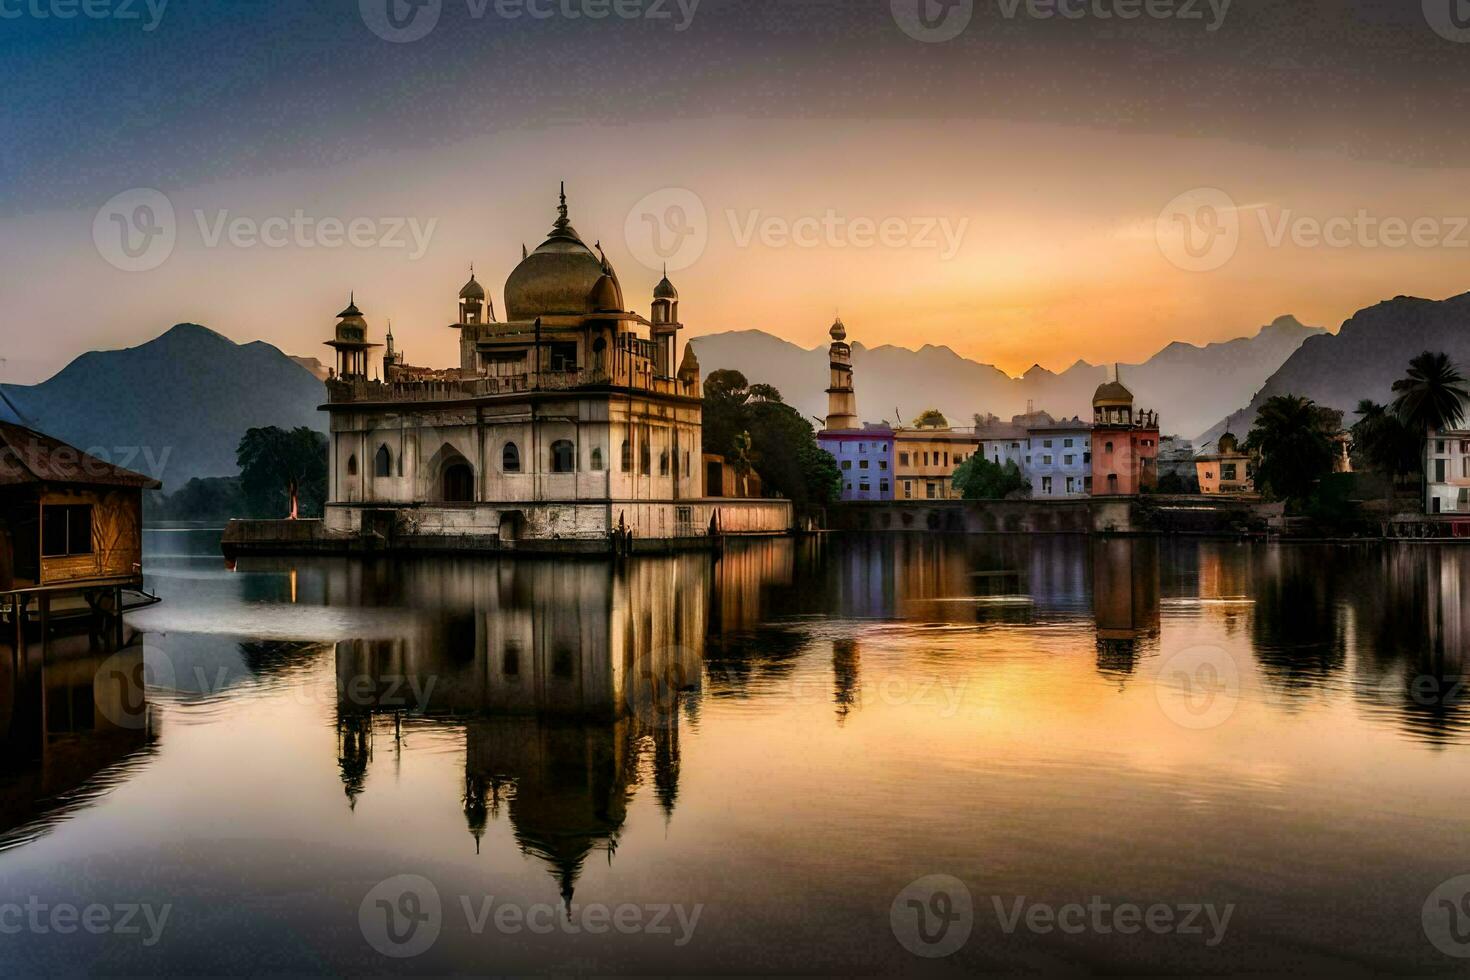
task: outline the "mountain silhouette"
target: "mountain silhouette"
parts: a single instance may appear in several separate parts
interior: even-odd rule
[[[917,351],[889,345],[870,349],[859,342],[852,343],[859,416],[864,421],[908,422],[928,408],[938,408],[956,426],[971,426],[974,414],[993,414],[1006,420],[1031,406],[1057,417],[1090,416],[1092,395],[1107,376],[1107,366],[1078,361],[1060,374],[1035,365],[1017,379],[992,366],[962,357],[949,348],[926,345]],[[1118,364],[1123,381],[1137,397],[1139,407],[1159,410],[1164,431],[1191,437],[1247,401],[1304,342],[1326,332],[1285,315],[1253,335],[1202,347],[1175,342],[1141,364]],[[721,368],[739,369],[750,381],[773,384],[802,414],[819,419],[826,415],[827,346],[807,350],[757,329],[693,337],[696,354],[706,374]],[[849,324],[849,337],[861,337],[861,325]]]
[[[1470,372],[1470,293],[1438,301],[1402,296],[1361,310],[1348,319],[1337,333],[1310,338],[1268,378],[1244,409],[1234,412],[1212,427],[1202,438],[1212,441],[1227,430],[1244,439],[1263,403],[1274,395],[1291,394],[1308,397],[1320,404],[1344,411],[1347,426],[1354,422],[1353,412],[1361,398],[1386,404],[1392,400],[1392,382],[1405,376],[1409,360],[1423,351],[1446,352],[1462,372]]]
[[[308,427],[326,431],[326,415],[316,409],[326,400],[323,385],[312,373],[271,345],[261,342],[239,344],[197,324],[179,324],[155,339],[132,349],[86,352],[47,381],[32,386],[0,385],[0,417],[36,428],[105,459],[163,481],[166,493],[177,489],[191,478],[232,476],[238,473],[235,450],[246,429],[259,426]]]

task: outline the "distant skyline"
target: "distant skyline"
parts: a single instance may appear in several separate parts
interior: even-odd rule
[[[1420,3],[1297,0],[1230,4],[1214,30],[1205,22],[1037,19],[984,2],[954,40],[924,44],[900,28],[905,1],[664,3],[673,20],[497,17],[496,7],[443,1],[435,28],[420,40],[390,44],[368,26],[374,0],[305,5],[204,2],[163,6],[152,30],[139,23],[23,17],[0,23],[0,50],[12,83],[0,153],[0,300],[8,328],[4,382],[41,381],[85,349],[136,346],[178,322],[199,322],[238,341],[265,340],[292,354],[317,356],[350,289],[380,337],[388,322],[415,364],[450,364],[455,297],[472,264],[502,314],[501,287],[525,245],[535,248],[552,222],[558,180],[566,179],[573,223],[589,241],[601,239],[632,307],[645,312],[662,257],[670,258],[690,335],[759,328],[809,348],[821,343],[837,310],[863,345],[943,346],[1016,375],[1030,367],[1143,360],[1174,340],[1203,344],[1247,335],[1284,313],[1333,330],[1358,309],[1403,293],[1439,299],[1470,290],[1466,130],[1453,122],[1470,86],[1470,47],[1432,30]],[[136,258],[118,250],[121,233],[160,228],[152,197],[114,196],[145,187],[161,191],[174,214],[166,260],[158,237]]]

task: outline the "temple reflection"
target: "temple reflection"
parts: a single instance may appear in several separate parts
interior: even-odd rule
[[[414,627],[405,635],[388,639],[343,641],[336,646],[339,765],[345,793],[352,806],[366,789],[384,724],[399,732],[405,717],[451,723],[463,733],[465,762],[462,810],[476,849],[490,821],[507,816],[520,849],[548,863],[568,903],[585,860],[594,852],[614,853],[633,795],[646,784],[668,819],[678,799],[680,716],[691,717],[701,692],[709,604],[710,556],[640,558],[621,566],[603,562],[427,563],[406,567],[374,600],[415,610]]]
[[[1091,541],[1092,603],[1096,631],[1097,669],[1106,676],[1125,677],[1133,672],[1141,645],[1159,637],[1161,625],[1158,541],[1154,539],[1112,538]]]

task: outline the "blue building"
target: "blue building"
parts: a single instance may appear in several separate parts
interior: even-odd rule
[[[1079,499],[1090,495],[1092,487],[1092,425],[1074,417],[1029,430],[1029,459],[1027,465],[1034,499]]]

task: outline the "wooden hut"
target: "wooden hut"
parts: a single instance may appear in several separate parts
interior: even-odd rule
[[[142,491],[161,487],[156,480],[105,462],[59,440],[15,424],[0,422],[0,595],[12,616],[37,598],[44,615],[56,595],[80,596],[92,607],[117,613],[121,608],[121,591],[142,586]]]

